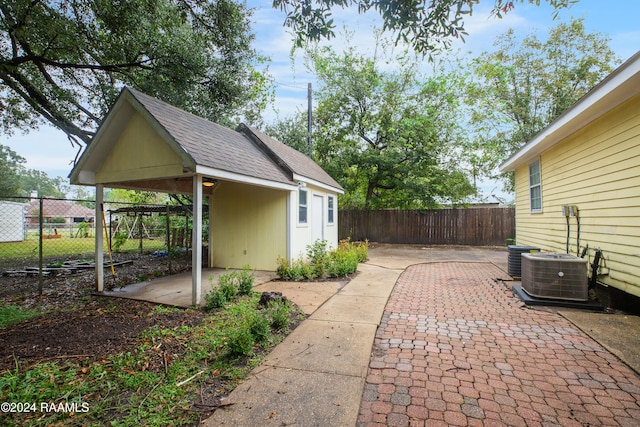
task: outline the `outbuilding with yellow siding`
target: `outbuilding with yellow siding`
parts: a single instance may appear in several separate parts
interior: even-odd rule
[[[337,195],[343,193],[342,187],[308,156],[244,124],[233,130],[211,122],[132,89],[125,87],[70,174],[71,184],[96,186],[96,228],[101,230],[103,218],[100,211],[105,187],[187,194],[193,196],[193,288],[192,299],[194,306],[200,303],[201,289],[203,202],[209,203],[208,263],[209,267],[240,268],[246,265],[260,270],[275,270],[278,258],[293,259],[318,238],[328,241],[330,247],[337,247]],[[96,289],[101,292],[104,284],[102,257],[103,245],[101,233],[96,233]]]

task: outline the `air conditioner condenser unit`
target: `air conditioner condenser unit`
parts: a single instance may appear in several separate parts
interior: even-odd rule
[[[588,287],[587,260],[569,254],[559,253],[541,252],[537,253],[522,253],[522,271],[521,275],[522,289],[532,297],[581,301],[588,301]]]

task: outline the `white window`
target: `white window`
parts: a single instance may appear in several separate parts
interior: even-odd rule
[[[327,220],[328,224],[334,224],[334,196],[328,196],[327,203],[328,207],[328,211]]]
[[[308,208],[307,199],[307,190],[301,188],[300,190],[299,188],[298,209],[299,218],[298,216],[298,222],[302,224],[307,224],[307,206]]]
[[[530,204],[530,208],[531,212],[542,212],[542,204],[541,181],[540,161],[539,159],[529,164],[529,182]]]

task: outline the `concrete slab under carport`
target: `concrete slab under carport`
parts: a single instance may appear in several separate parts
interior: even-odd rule
[[[117,287],[113,290],[100,292],[101,295],[139,300],[185,308],[192,306],[192,273],[189,271],[142,282],[128,285],[122,288]],[[216,285],[220,276],[232,270],[228,270],[219,268],[208,268],[202,270],[203,283],[202,292],[201,307],[205,305],[204,295],[210,291],[213,285]],[[254,271],[254,286],[269,282],[277,277],[276,272],[266,271]]]

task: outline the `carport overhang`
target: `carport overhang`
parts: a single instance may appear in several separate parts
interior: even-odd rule
[[[202,289],[202,205],[205,196],[209,198],[209,215],[212,215],[212,195],[221,183],[228,181],[292,192],[298,188],[295,181],[281,182],[249,176],[231,171],[200,165],[178,144],[174,138],[147,110],[130,92],[124,90],[98,130],[92,142],[85,150],[69,176],[71,184],[93,186],[96,190],[96,202],[95,215],[96,221],[95,256],[96,290],[101,293],[104,289],[104,257],[103,234],[97,230],[104,230],[105,222],[103,214],[104,188],[117,188],[191,195],[193,200],[192,259],[192,304],[200,305]],[[149,144],[159,144],[164,153],[164,157],[158,155],[163,161],[156,164],[144,158],[134,159],[123,159],[123,163],[129,163],[129,169],[108,168],[112,152],[121,139],[124,132],[129,129],[134,118],[140,123],[148,125],[147,134],[153,134],[151,138],[142,138]],[[146,161],[145,167],[130,167],[138,162]],[[212,237],[211,226],[212,222],[210,217],[209,226],[210,246]],[[203,186],[203,181],[214,185]]]
[[[178,194],[191,195],[193,200],[192,211],[193,215],[192,250],[192,303],[195,307],[200,304],[202,296],[202,232],[203,212],[202,207],[205,196],[209,198],[209,239],[213,236],[211,215],[213,211],[212,201],[211,197],[222,181],[234,181],[259,186],[274,188],[289,191],[295,191],[298,187],[294,185],[270,185],[266,182],[256,182],[250,179],[246,180],[234,179],[227,174],[196,174],[179,177],[169,177],[162,179],[135,181],[128,181],[125,176],[122,182],[98,183],[94,184],[96,196],[95,224],[96,230],[103,230],[105,226],[103,213],[104,197],[104,188],[117,188]],[[95,232],[95,264],[96,290],[100,292],[104,291],[104,265],[103,261],[104,253],[103,233]],[[203,186],[205,181],[213,182],[214,186]],[[213,246],[210,240],[209,247]]]

